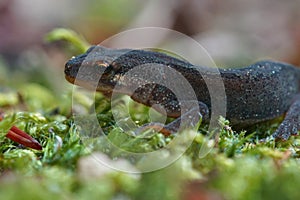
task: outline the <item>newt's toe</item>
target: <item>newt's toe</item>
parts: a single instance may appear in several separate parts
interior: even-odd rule
[[[292,120],[284,120],[280,125],[272,136],[277,140],[288,140],[291,135],[298,135],[298,130],[300,129],[300,125],[296,123]]]
[[[135,135],[139,135],[143,132],[149,129],[153,129],[153,130],[161,133],[165,135],[166,136],[168,136],[174,133],[175,133],[175,131],[170,129],[163,124],[159,123],[151,122],[153,123],[149,123],[144,125],[140,127],[136,130],[134,132]]]

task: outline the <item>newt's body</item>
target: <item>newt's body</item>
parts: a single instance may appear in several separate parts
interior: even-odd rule
[[[165,107],[166,114],[171,117],[180,117],[180,109],[177,98],[170,90],[165,87],[155,84],[141,85],[132,95],[129,91],[141,83],[141,79],[148,74],[141,74],[141,78],[135,76],[130,79],[124,77],[124,74],[135,67],[144,64],[160,64],[176,70],[182,74],[191,85],[196,95],[200,108],[201,113],[204,119],[208,119],[211,106],[209,92],[202,75],[209,79],[214,80],[217,76],[208,69],[210,68],[193,65],[187,62],[172,57],[165,54],[156,52],[139,50],[119,49],[110,49],[99,46],[93,46],[86,53],[73,58],[67,62],[65,69],[66,78],[69,82],[88,87],[95,87],[99,91],[109,95],[113,92],[116,83],[121,85],[116,92],[131,95],[131,99],[149,106],[156,104],[160,104]],[[275,137],[286,139],[292,134],[296,134],[300,128],[300,69],[288,64],[284,63],[269,61],[261,61],[244,68],[236,69],[220,69],[220,73],[224,83],[227,101],[227,107],[226,118],[230,120],[233,125],[246,126],[275,118],[287,113],[285,119],[274,134]],[[164,70],[157,69],[163,76]],[[189,101],[188,95],[186,100]]]

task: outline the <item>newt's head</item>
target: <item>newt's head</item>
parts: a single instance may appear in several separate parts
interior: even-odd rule
[[[77,56],[70,59],[65,65],[65,77],[70,83],[82,86],[86,88],[95,89],[102,92],[111,92],[118,81],[124,72],[124,70],[130,68],[126,63],[127,56],[122,56],[133,50],[123,49],[118,50],[106,48],[101,46],[93,46],[88,49],[86,53]],[[121,60],[120,57],[124,57]]]
[[[115,92],[129,95],[139,87],[146,85],[140,93],[151,93],[154,85],[161,82],[167,78],[165,77],[172,77],[172,75],[168,75],[166,68],[170,68],[172,66],[177,66],[176,68],[183,66],[183,68],[192,64],[186,62],[159,52],[128,49],[111,49],[100,46],[93,46],[84,54],[74,57],[67,62],[65,66],[65,76],[68,81],[74,84],[109,94]]]
[[[144,69],[141,71],[136,71],[129,76],[127,72],[137,66],[148,64],[152,65],[159,64],[168,65],[173,58],[165,54],[151,51],[124,49],[111,49],[100,46],[93,46],[85,53],[72,58],[65,65],[65,78],[71,83],[106,93],[110,93],[113,91],[128,94],[128,89],[130,91],[138,85],[142,85],[146,83],[144,81],[149,76],[154,70],[147,67],[150,70]],[[120,91],[116,91],[115,85],[118,84]],[[156,73],[161,70],[155,69]],[[177,60],[177,62],[183,62],[178,60]]]

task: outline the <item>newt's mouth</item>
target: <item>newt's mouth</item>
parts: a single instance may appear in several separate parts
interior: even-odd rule
[[[105,71],[109,65],[108,63],[100,61],[91,61],[78,59],[78,57],[75,57],[71,59],[65,64],[65,79],[72,84],[80,86],[91,90],[95,90],[103,92],[103,91],[107,92],[111,90],[114,84],[112,83],[111,83],[110,79],[113,74],[106,73]],[[81,56],[79,57],[83,58],[85,57]]]
[[[66,75],[65,74],[65,79],[72,84],[74,84],[75,80],[76,79],[70,76]]]
[[[72,83],[74,83],[74,79],[75,79],[78,73],[81,63],[79,64],[76,63],[76,65],[72,60],[76,58],[73,58],[71,59],[65,64],[65,68],[64,70],[65,76],[68,81]]]
[[[77,56],[70,59],[65,65],[64,73],[69,82],[74,83],[73,79],[78,78],[78,75],[81,74],[80,76],[85,76],[84,79],[89,79],[97,74],[103,74],[106,69],[110,64],[110,63],[103,61],[105,60],[97,59],[93,59],[88,57],[88,54],[84,54]]]

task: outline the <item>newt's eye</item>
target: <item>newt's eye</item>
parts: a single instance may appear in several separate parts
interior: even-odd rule
[[[110,64],[105,70],[102,76],[106,77],[107,78],[112,78],[115,74],[116,73]]]
[[[120,66],[117,62],[113,61],[113,63],[112,61],[109,67],[111,67],[114,72],[118,72],[121,68],[121,64]]]
[[[101,60],[97,60],[99,61],[95,61],[95,65],[98,67],[105,67],[105,68],[109,66],[109,63],[106,62]]]

